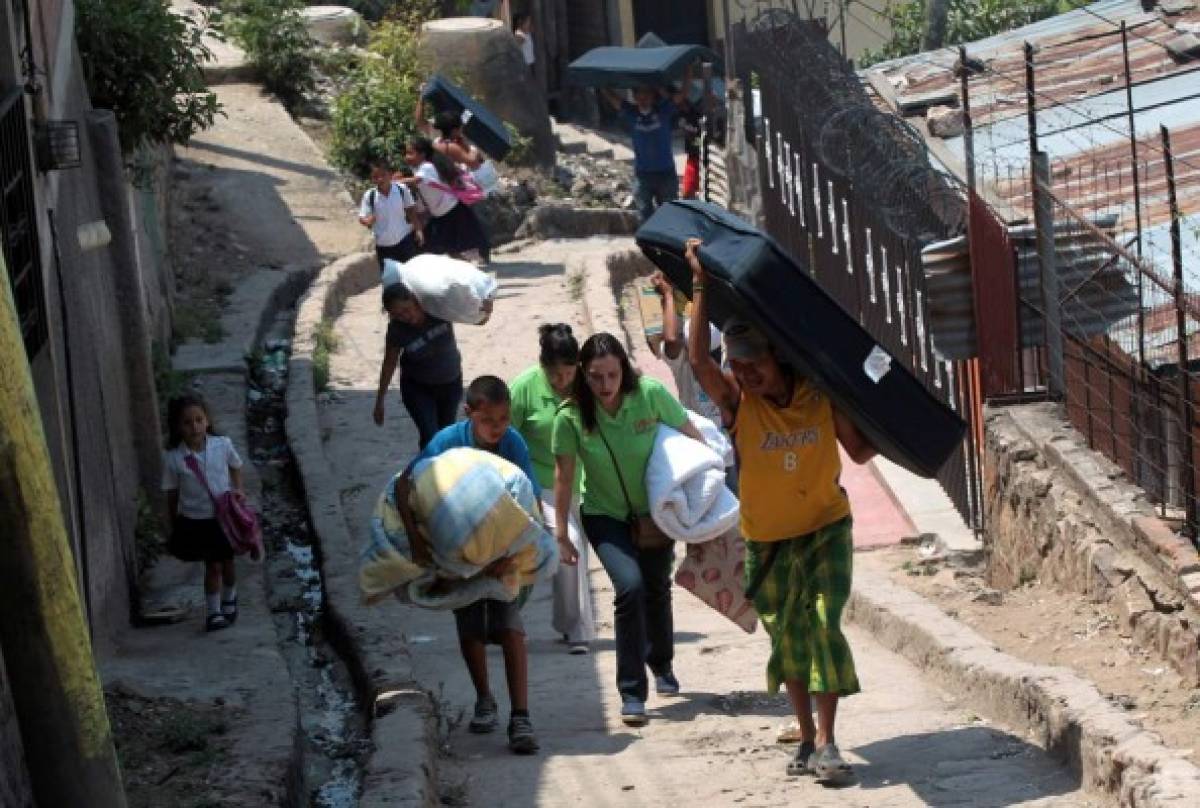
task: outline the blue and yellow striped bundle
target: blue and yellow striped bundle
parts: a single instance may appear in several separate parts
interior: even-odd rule
[[[408,539],[394,501],[394,476],[381,494],[371,521],[370,534],[360,558],[360,588],[367,603],[376,603],[391,596],[431,609],[456,609],[483,598],[514,601],[523,589],[551,576],[558,565],[558,546],[542,524],[531,482],[518,467],[492,453],[470,448],[455,448],[431,459],[418,462],[413,470],[410,505],[433,553],[433,566],[427,569],[412,562]],[[515,570],[501,579],[478,574],[490,564],[503,557],[516,557]]]

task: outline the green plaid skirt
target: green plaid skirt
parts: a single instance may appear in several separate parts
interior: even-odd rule
[[[775,557],[754,597],[754,605],[771,641],[771,654],[767,670],[767,691],[776,693],[785,680],[807,681],[809,692],[849,695],[860,690],[850,647],[840,628],[840,619],[850,594],[853,560],[852,519],[847,517],[812,533],[779,542],[746,542],[747,552],[745,574],[748,586],[767,560],[774,544],[778,546]]]

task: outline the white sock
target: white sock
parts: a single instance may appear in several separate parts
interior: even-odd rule
[[[220,598],[223,603],[227,603],[236,599],[236,584],[234,585],[226,586],[222,586],[221,591]]]
[[[205,598],[208,615],[220,614],[220,595],[217,593],[206,593]]]

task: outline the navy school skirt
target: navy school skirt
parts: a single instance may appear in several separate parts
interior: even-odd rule
[[[216,519],[193,519],[176,515],[169,544],[170,554],[182,561],[221,562],[231,560],[234,556],[233,550]]]

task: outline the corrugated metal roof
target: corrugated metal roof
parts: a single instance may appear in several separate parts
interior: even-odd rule
[[[1136,313],[1139,307],[1137,292],[1131,283],[1126,268],[1110,261],[1111,256],[1096,247],[1095,240],[1077,232],[1063,230],[1056,234],[1055,247],[1060,285],[1061,314],[1064,330],[1076,338],[1085,339],[1110,332],[1114,325]],[[965,236],[956,239],[929,245],[921,253],[925,278],[930,332],[936,352],[944,359],[967,359],[977,355],[973,286],[969,256]],[[1044,345],[1045,331],[1042,314],[1042,280],[1033,227],[1012,228],[1010,232],[1017,255],[1020,299],[1023,307],[1020,321],[1022,346],[1027,348]],[[1100,228],[1111,227],[1115,219],[1105,216],[1092,222]]]
[[[1029,148],[1026,116],[1024,42],[1034,45],[1039,146],[1051,156],[1054,194],[1088,220],[1113,219],[1108,234],[1121,245],[1133,244],[1136,234],[1124,67],[1119,25],[1123,21],[1128,28],[1134,116],[1140,151],[1144,261],[1156,262],[1163,277],[1170,277],[1169,213],[1159,127],[1164,124],[1171,133],[1178,199],[1183,219],[1185,289],[1200,290],[1200,59],[1177,60],[1164,45],[1183,31],[1200,31],[1200,3],[1175,2],[1178,13],[1143,9],[1139,0],[1103,1],[967,45],[968,58],[982,61],[987,69],[969,79],[977,177],[987,196],[1006,206],[1008,222],[1031,219]],[[954,74],[959,49],[952,47],[881,63],[862,73],[878,91],[876,103],[900,116],[907,97],[952,93],[957,104],[960,79]],[[949,281],[954,274],[932,266],[927,273],[931,310],[958,311],[932,327],[950,356],[974,347],[974,326],[966,255],[960,279]],[[1130,311],[1130,278],[1113,286],[1110,276],[1078,312],[1064,311],[1064,321],[1071,319],[1089,336],[1101,333],[1137,310],[1136,296]],[[937,138],[920,125],[933,154],[952,172],[962,176],[963,137]],[[1084,268],[1096,257],[1087,251],[1076,254]],[[1036,257],[1025,255],[1021,263],[1037,268]],[[1059,243],[1059,253],[1070,260],[1071,248]],[[1023,286],[1029,281],[1027,266],[1021,268]],[[923,114],[905,116],[912,122]]]
[[[987,70],[970,78],[970,89],[976,163],[983,179],[1003,178],[1009,166],[1028,167],[1028,150],[1023,43],[1034,44],[1039,147],[1049,154],[1058,171],[1068,173],[1098,164],[1112,166],[1129,162],[1127,104],[1119,23],[1128,24],[1135,124],[1141,144],[1141,159],[1151,165],[1161,164],[1159,126],[1171,130],[1183,213],[1190,215],[1200,212],[1200,59],[1179,62],[1168,53],[1165,44],[1181,30],[1200,30],[1200,2],[1179,14],[1143,10],[1138,0],[1104,0],[1082,8],[967,45],[968,57],[983,61]],[[947,48],[877,64],[865,73],[880,76],[893,88],[892,97],[881,99],[899,115],[904,96],[948,92],[958,101],[960,82],[953,69],[958,59],[957,48]],[[949,153],[962,160],[965,146],[961,135],[942,139],[931,137]],[[1165,203],[1156,207],[1152,198],[1148,226],[1166,219]],[[1080,197],[1065,200],[1086,214],[1097,210],[1091,200]],[[1022,194],[1011,201],[1025,203],[1028,189],[1020,189]]]

